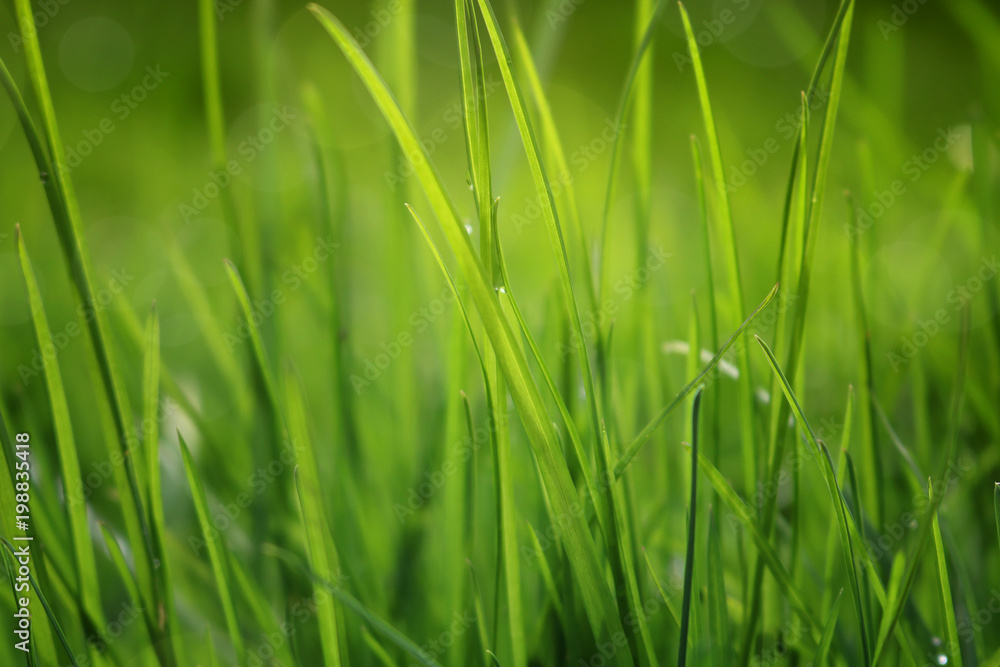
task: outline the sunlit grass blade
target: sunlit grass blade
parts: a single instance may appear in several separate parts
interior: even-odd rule
[[[956,610],[954,605],[948,568],[937,510],[932,513],[932,532],[937,564],[938,581],[942,607],[942,615],[945,620],[949,664],[959,667],[963,666],[961,646],[956,618]],[[932,479],[928,478],[929,501],[933,502],[934,489]]]
[[[245,653],[243,640],[240,630],[232,597],[227,566],[228,559],[225,555],[225,543],[221,536],[216,536],[209,512],[206,495],[189,450],[182,436],[178,430],[177,437],[183,460],[185,472],[190,489],[192,498],[210,562],[227,628],[238,660],[242,660]]]
[[[47,159],[38,139],[31,136],[33,125],[22,116],[22,124],[34,149],[35,160],[46,184],[46,193],[63,255],[79,298],[94,316],[86,318],[88,336],[97,364],[107,403],[111,407],[117,443],[108,443],[109,448],[118,447],[123,458],[123,466],[116,466],[115,475],[131,548],[135,555],[134,561],[138,583],[146,600],[156,599],[153,593],[150,535],[142,505],[142,490],[146,488],[137,475],[135,460],[142,461],[141,452],[133,446],[136,441],[127,395],[119,378],[104,319],[94,295],[91,261],[84,242],[83,228],[73,184],[63,162],[65,154],[42,58],[30,0],[16,0],[15,7],[26,58],[29,76],[42,117],[42,134],[48,155]],[[4,67],[4,79],[9,93],[13,85]],[[13,87],[12,97],[17,108],[20,96]]]
[[[681,612],[678,663],[679,667],[685,667],[687,663],[688,636],[691,612],[691,601],[696,537],[697,493],[699,416],[701,399],[703,390],[699,389],[694,395],[692,410],[692,424],[690,498],[687,543],[684,572],[683,593]]]
[[[56,442],[58,450],[69,525],[71,542],[80,608],[103,627],[103,611],[101,605],[100,587],[91,537],[88,525],[84,488],[71,420],[58,358],[45,360],[44,373],[49,395]],[[16,230],[17,244],[22,273],[39,349],[51,344],[51,333],[34,271],[19,226]]]
[[[625,450],[615,467],[615,476],[619,477],[635,456],[663,421],[716,367],[730,348],[759,314],[772,300],[777,293],[779,286],[777,283],[758,306],[737,329],[698,375],[685,386],[658,415],[653,418],[633,440]]]
[[[841,535],[842,547],[852,589],[861,636],[865,665],[872,665],[868,636],[870,632],[867,622],[854,552],[850,535],[846,505],[839,486],[826,445],[817,439],[804,416],[793,391],[784,374],[769,348],[759,336],[754,336],[764,352],[770,367],[777,378],[799,426],[806,435],[811,447],[810,453],[814,456],[824,476],[830,494]]]
[[[467,281],[486,331],[494,347],[515,404],[519,411],[541,475],[543,485],[556,515],[566,518],[562,536],[589,620],[599,641],[606,641],[617,632],[623,632],[615,603],[599,565],[592,535],[583,520],[571,511],[576,493],[559,447],[555,430],[547,415],[539,392],[528,370],[526,360],[516,344],[510,325],[501,312],[498,300],[472,248],[470,240],[423,147],[384,83],[344,26],[331,14],[317,5],[310,5],[310,9],[340,48],[373,97],[406,154],[414,156],[412,164],[447,237],[463,276]],[[615,662],[624,665],[631,664],[630,656],[620,651]]]

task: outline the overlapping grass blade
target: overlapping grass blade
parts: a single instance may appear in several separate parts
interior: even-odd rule
[[[83,480],[80,468],[72,425],[58,358],[45,360],[44,373],[49,396],[62,477],[70,530],[70,541],[72,549],[80,608],[102,627],[104,625],[99,582],[91,537],[89,530]],[[19,226],[16,230],[17,246],[26,292],[39,349],[51,344],[51,333],[34,271]]]
[[[730,625],[728,610],[728,597],[726,592],[724,567],[717,515],[713,506],[709,519],[708,548],[708,610],[710,651],[712,664],[721,667],[731,667],[734,656],[731,648]]]
[[[685,667],[687,663],[688,635],[691,612],[691,602],[696,535],[697,499],[698,450],[699,418],[701,398],[703,389],[699,388],[694,395],[692,409],[692,425],[690,499],[687,543],[684,572],[683,592],[681,612],[678,663],[679,667]]]
[[[815,655],[814,665],[823,665],[828,664],[827,659],[837,623],[843,591],[843,587],[838,592],[826,621]]]
[[[244,644],[231,594],[225,543],[221,536],[216,536],[209,513],[206,495],[189,450],[182,436],[178,430],[177,435],[186,475],[192,498],[210,562],[227,628],[238,660],[242,660],[245,653]]]
[[[777,293],[779,286],[777,283],[765,298],[729,338],[712,359],[694,379],[690,381],[658,415],[654,417],[632,441],[621,456],[615,467],[615,477],[619,477],[635,456],[663,421],[716,367],[730,348],[753,321],[771,301]]]
[[[310,5],[311,10],[338,45],[373,97],[407,155],[413,156],[413,166],[447,237],[462,274],[466,279],[487,333],[497,352],[497,356],[532,446],[545,490],[556,515],[567,519],[562,535],[589,620],[599,641],[605,641],[622,628],[614,601],[601,573],[592,536],[584,522],[570,510],[576,493],[558,445],[558,439],[508,322],[501,312],[496,295],[472,249],[470,240],[424,149],[385,84],[344,26],[327,11],[316,5]],[[619,652],[615,662],[624,665],[632,664],[626,652]]]

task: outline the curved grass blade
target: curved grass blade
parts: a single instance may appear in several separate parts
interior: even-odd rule
[[[690,484],[691,488],[687,542],[684,573],[683,594],[681,612],[678,663],[679,667],[686,667],[687,659],[688,638],[691,610],[691,601],[696,535],[698,451],[699,417],[701,399],[703,389],[699,388],[694,395],[692,408],[691,479]]]
[[[519,411],[541,474],[543,485],[556,515],[566,519],[562,535],[588,618],[599,641],[606,641],[617,632],[623,632],[616,606],[599,565],[592,536],[584,521],[571,511],[576,495],[568,469],[560,451],[555,430],[545,411],[541,396],[528,370],[526,360],[516,344],[510,325],[502,313],[496,295],[471,247],[471,243],[455,209],[425,151],[386,85],[344,26],[331,13],[313,3],[309,8],[333,38],[369,91],[397,138],[406,155],[414,156],[411,161],[446,235],[463,275],[468,282],[486,331],[494,347],[515,404]],[[620,651],[615,661],[623,665],[631,664],[630,656]]]
[[[48,390],[64,488],[65,497],[69,499],[66,504],[80,608],[103,628],[104,620],[94,550],[88,525],[84,488],[71,421],[58,358],[46,359],[43,370]],[[51,334],[34,271],[18,224],[16,228],[16,239],[21,268],[39,349],[51,344]]]
[[[229,634],[238,660],[245,655],[244,645],[232,598],[227,567],[228,559],[224,556],[225,547],[224,538],[213,536],[214,528],[209,514],[206,496],[189,450],[179,430],[177,434],[186,475],[200,526],[202,531],[219,595],[220,602]]]
[[[777,293],[780,285],[776,284],[767,296],[730,337],[711,360],[695,378],[688,383],[660,413],[649,422],[630,444],[619,459],[615,467],[615,477],[618,478],[666,417],[698,386],[719,363],[725,354],[750,324],[771,301]]]

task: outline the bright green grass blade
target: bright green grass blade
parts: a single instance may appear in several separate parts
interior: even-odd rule
[[[726,479],[710,461],[703,454],[699,453],[699,469],[707,477],[719,496],[730,509],[743,527],[747,529],[760,554],[761,558],[770,570],[781,592],[798,616],[812,633],[813,641],[817,642],[819,638],[819,629],[822,624],[806,604],[804,594],[797,588],[775,549],[764,535],[752,511],[738,495]]]
[[[390,641],[426,667],[440,667],[439,663],[408,638],[370,610],[366,606],[345,590],[337,583],[322,578],[303,564],[292,553],[273,545],[264,545],[261,552],[279,559],[300,571],[316,583],[322,586],[342,603],[346,607],[363,619]]]
[[[837,622],[843,591],[842,587],[837,594],[832,606],[822,633],[815,655],[814,664],[818,666],[826,665],[829,652]]]
[[[959,637],[956,618],[956,611],[952,595],[950,580],[937,510],[932,513],[932,532],[936,555],[939,590],[941,595],[942,611],[945,620],[948,642],[945,650],[949,657],[949,663],[958,667],[962,667],[961,643]],[[928,478],[929,501],[933,502],[933,480]]]
[[[332,579],[334,574],[334,555],[327,550],[327,543],[332,544],[332,538],[324,510],[324,501],[321,493],[322,483],[315,449],[309,430],[303,395],[298,379],[289,369],[286,373],[284,382],[290,435],[298,456],[296,471],[296,479],[301,507],[302,518],[306,533],[310,568],[322,579]],[[338,641],[337,620],[334,605],[320,605],[316,611],[322,648],[323,664],[327,667],[339,667],[341,663]]]
[[[604,531],[604,515],[601,505],[601,496],[590,468],[590,463],[574,420],[550,372],[542,354],[521,312],[510,281],[498,234],[495,245],[502,284],[506,292],[511,309],[519,325],[521,333],[526,340],[551,396],[559,411],[566,429],[580,470],[582,474],[600,526]]]
[[[696,535],[697,499],[698,445],[699,417],[701,398],[703,389],[699,388],[694,395],[692,407],[692,425],[690,499],[687,543],[684,572],[683,593],[681,612],[678,663],[679,667],[685,667],[687,663],[688,635],[691,611],[691,601]]]
[[[117,443],[124,460],[124,475],[116,468],[116,481],[136,569],[138,582],[146,600],[154,599],[151,575],[151,551],[150,536],[142,503],[141,489],[145,488],[137,476],[133,458],[141,461],[141,451],[133,447],[136,441],[126,394],[119,380],[102,313],[95,300],[91,277],[93,271],[83,238],[82,225],[72,181],[62,162],[64,152],[42,59],[30,0],[15,0],[15,8],[22,35],[29,75],[43,119],[43,131],[49,159],[45,160],[37,140],[29,138],[39,170],[51,175],[52,189],[46,191],[61,247],[79,298],[94,316],[87,319],[90,342],[97,361],[106,398],[112,409]],[[32,127],[28,123],[24,128],[30,136]]]
[[[44,373],[49,395],[64,488],[72,549],[80,606],[100,627],[104,626],[99,583],[94,552],[88,525],[84,488],[68,406],[58,359],[45,359]],[[39,349],[51,343],[51,334],[34,271],[19,226],[16,227],[16,239],[23,277]]]
[[[816,458],[827,483],[841,535],[841,543],[852,589],[858,621],[862,636],[861,640],[864,651],[864,660],[866,665],[872,665],[868,636],[870,632],[863,609],[863,602],[848,522],[846,504],[841,493],[828,451],[825,444],[817,440],[800,407],[793,391],[772,353],[766,344],[758,335],[754,337],[764,352],[771,370],[779,380],[783,392],[799,426],[805,434],[812,448],[811,452]]]
[[[208,508],[206,496],[189,450],[182,436],[178,430],[178,441],[182,455],[186,475],[198,519],[204,538],[228,631],[238,660],[242,660],[245,654],[244,645],[231,595],[228,571],[226,567],[228,560],[224,555],[225,545],[224,538],[212,536],[214,529]]]
[[[50,624],[67,656],[74,667],[79,667],[78,663],[58,620],[38,584],[34,570],[36,566],[32,566],[28,576],[31,588],[37,596],[42,605]],[[31,627],[36,640],[30,645],[37,648],[43,665],[56,664],[56,651],[51,637],[44,623],[36,623]],[[11,559],[15,559],[15,550],[12,544],[4,537],[0,537],[0,540],[10,553]],[[12,570],[8,569],[12,584],[15,578]]]
[[[589,312],[599,312],[599,304],[593,271],[591,264],[591,246],[581,221],[578,202],[574,182],[558,131],[558,128],[527,42],[519,23],[515,20],[512,24],[513,47],[523,70],[537,108],[542,138],[563,184],[569,224],[578,242],[582,269],[584,276]]]
[[[765,298],[730,337],[711,360],[696,377],[687,384],[658,415],[653,418],[633,440],[621,456],[615,468],[615,477],[620,477],[623,471],[663,421],[706,377],[718,364],[729,349],[746,329],[749,325],[771,301],[777,293],[779,286],[777,283]]]
[[[723,252],[727,267],[728,287],[732,301],[732,316],[734,320],[745,311],[734,226],[729,201],[720,146],[700,56],[700,49],[693,32],[687,12],[682,3],[678,3],[686,35],[699,95],[699,101],[707,139],[710,162],[719,208],[719,219],[716,232],[722,240]],[[738,351],[740,428],[744,467],[744,483],[747,489],[754,488],[757,472],[757,455],[754,443],[753,412],[753,391],[751,382],[748,350],[745,346]]]
[[[825,559],[823,608],[828,608],[832,603],[831,597],[835,588],[834,579],[834,568],[836,560],[837,525],[831,524],[828,531],[825,555]],[[846,473],[847,456],[846,455],[850,448],[853,419],[854,387],[849,385],[847,400],[843,422],[841,442],[841,455],[838,461],[837,478],[842,480]]]
[[[874,651],[874,630],[873,626],[875,618],[871,604],[871,587],[869,582],[867,569],[856,565],[861,599],[865,622],[865,626],[872,631],[862,632],[862,639],[867,639],[869,654]],[[865,521],[865,513],[855,465],[851,454],[845,450],[842,455],[846,460],[846,464],[851,490],[852,499],[857,517],[860,530],[864,539]],[[865,548],[863,540],[859,549]]]
[[[472,249],[470,240],[424,149],[384,83],[344,26],[327,11],[316,5],[310,5],[310,9],[333,38],[367,87],[407,155],[414,156],[413,165],[457,259],[462,274],[468,282],[486,331],[495,348],[514,401],[520,413],[542,477],[542,482],[556,515],[566,519],[563,538],[588,617],[598,641],[606,641],[617,632],[623,632],[615,603],[599,565],[592,536],[584,521],[572,509],[576,493],[559,447],[555,430],[547,416],[541,396],[528,370],[526,360],[517,345],[509,323],[502,314],[496,295]],[[631,664],[630,656],[620,651],[615,662],[624,665]]]
[[[725,587],[724,565],[717,516],[713,507],[709,519],[708,548],[708,608],[709,630],[708,637],[711,647],[712,664],[721,667],[731,667],[734,656],[731,648],[730,623],[728,612],[728,599]]]
[[[548,558],[545,554],[534,527],[528,522],[529,535],[531,536],[532,547],[539,556],[537,560],[539,567],[539,571],[542,577],[546,592],[560,622],[567,632],[570,631],[565,614],[564,608],[556,587],[555,580],[548,562]]]
[[[652,133],[654,65],[653,47],[650,43],[645,49],[649,52],[649,57],[643,60],[635,74],[633,86],[634,90],[631,110],[633,139],[632,144],[632,167],[635,183],[637,241],[637,251],[643,253],[649,238],[649,221],[651,202],[652,158],[654,143]],[[643,41],[650,25],[658,18],[656,13],[664,3],[654,8],[653,0],[637,0],[634,23],[634,52],[643,52]]]

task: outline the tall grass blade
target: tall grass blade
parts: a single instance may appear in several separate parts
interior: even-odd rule
[[[726,592],[724,567],[717,515],[713,506],[709,519],[708,548],[708,604],[709,626],[708,638],[711,644],[710,648],[712,659],[712,664],[721,667],[730,667],[733,663],[734,653],[731,648],[730,623],[728,608],[728,597]]]
[[[441,224],[464,277],[467,281],[488,335],[497,352],[497,357],[527,432],[549,500],[556,515],[567,518],[562,537],[582,596],[587,615],[598,641],[606,641],[617,632],[623,631],[615,603],[601,572],[592,536],[586,524],[570,510],[576,493],[560,451],[555,431],[547,415],[538,389],[530,375],[526,361],[516,343],[510,325],[502,313],[495,293],[472,249],[470,240],[424,149],[385,84],[344,26],[331,14],[317,5],[310,5],[310,9],[333,38],[372,95],[406,154],[414,157],[413,167]],[[633,664],[626,652],[619,652],[615,663],[625,665]]]
[[[690,499],[687,544],[685,561],[678,660],[679,667],[685,667],[687,663],[688,635],[691,612],[691,600],[696,536],[698,452],[699,418],[701,399],[703,389],[699,389],[694,395],[692,407],[691,479],[690,486],[691,490]]]
[[[932,518],[932,532],[936,556],[938,580],[942,606],[942,615],[945,620],[947,643],[947,652],[950,664],[959,667],[963,666],[961,646],[956,618],[956,611],[953,599],[947,561],[945,554],[938,513],[935,509]],[[928,486],[929,500],[933,502],[934,489],[932,479],[928,478]]]

